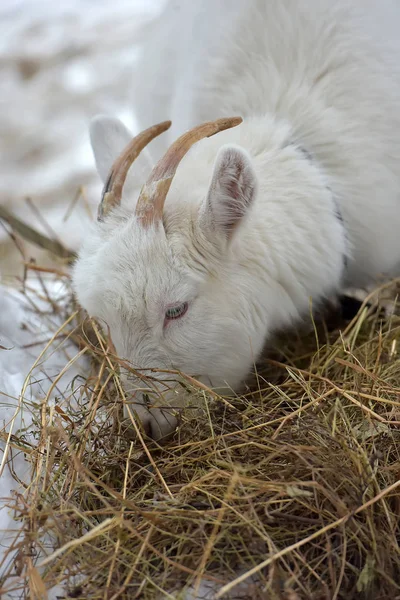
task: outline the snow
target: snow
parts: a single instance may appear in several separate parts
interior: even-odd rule
[[[1,0],[0,5],[0,153],[0,204],[8,206],[18,216],[28,218],[35,227],[42,231],[41,223],[26,204],[25,197],[30,197],[63,242],[74,250],[78,247],[89,218],[83,201],[79,203],[66,223],[63,218],[79,187],[84,186],[88,203],[93,213],[102,187],[96,173],[88,136],[88,122],[96,113],[108,113],[121,117],[128,126],[135,128],[135,120],[132,111],[132,90],[130,84],[130,74],[138,55],[138,43],[142,27],[164,6],[165,0],[90,0]],[[7,275],[15,273],[20,258],[4,230],[0,226],[0,272]],[[35,249],[29,248],[30,252],[43,258]]]

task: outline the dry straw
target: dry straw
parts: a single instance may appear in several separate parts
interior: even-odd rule
[[[47,590],[62,582],[70,598],[107,600],[169,598],[184,585],[199,587],[201,579],[214,583],[218,598],[234,598],[241,583],[242,599],[335,600],[400,598],[399,512],[400,508],[400,363],[397,352],[400,327],[398,315],[384,316],[375,307],[378,291],[350,323],[327,326],[321,321],[309,332],[289,335],[276,341],[276,349],[262,360],[248,389],[241,397],[222,398],[187,377],[180,380],[192,391],[192,401],[183,414],[178,432],[161,445],[147,438],[138,425],[122,420],[123,391],[118,376],[118,361],[98,324],[83,320],[70,295],[64,324],[54,335],[48,346],[60,345],[60,335],[76,344],[76,355],[67,358],[64,373],[83,353],[91,357],[92,369],[86,380],[76,380],[50,404],[49,393],[33,411],[37,443],[27,446],[22,430],[2,433],[7,445],[4,461],[12,469],[12,457],[22,451],[31,466],[31,481],[9,502],[23,525],[3,563],[7,575],[1,583],[3,589],[19,589],[22,598],[46,598]],[[396,283],[383,290],[396,297]],[[51,281],[60,280],[61,274],[46,274]],[[35,373],[27,374],[26,387]],[[11,564],[11,552],[18,554]]]

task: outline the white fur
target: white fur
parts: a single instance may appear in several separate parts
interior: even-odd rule
[[[349,0],[204,0],[196,2],[170,2],[148,38],[135,79],[135,109],[143,128],[170,117],[173,128],[149,145],[147,157],[130,171],[122,205],[103,223],[94,225],[83,244],[73,277],[78,300],[89,313],[107,321],[118,353],[140,369],[174,367],[199,378],[211,386],[236,389],[248,373],[271,333],[307,315],[311,297],[314,304],[341,291],[345,285],[362,286],[381,275],[397,274],[400,259],[400,9],[395,1]],[[207,119],[243,115],[243,124],[197,143],[180,164],[166,201],[164,226],[145,231],[133,215],[137,194],[151,165],[181,132]],[[100,175],[104,181],[113,160],[129,138],[120,123],[103,117],[93,122],[91,136]],[[168,432],[177,422],[140,407],[140,418],[159,422],[152,432],[155,437]],[[163,328],[166,306],[188,301],[187,315]],[[347,270],[342,268],[347,255]]]

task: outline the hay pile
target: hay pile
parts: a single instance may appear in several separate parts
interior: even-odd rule
[[[63,581],[69,598],[98,600],[173,598],[173,591],[209,580],[220,598],[235,598],[241,581],[242,599],[400,599],[400,361],[398,355],[400,316],[382,319],[379,311],[363,306],[355,319],[344,328],[327,332],[324,325],[305,335],[279,340],[279,349],[262,362],[247,393],[237,398],[220,398],[188,381],[193,391],[193,406],[186,409],[177,435],[160,445],[148,439],[138,426],[133,433],[122,418],[118,364],[99,328],[77,314],[71,295],[62,332],[76,341],[77,351],[91,356],[92,370],[86,381],[76,380],[52,405],[45,399],[33,412],[37,443],[27,447],[23,431],[15,431],[11,441],[14,454],[19,448],[31,465],[32,478],[24,494],[14,497],[11,504],[24,527],[11,548],[19,554],[1,585],[20,590],[23,598],[45,598],[45,591]]]

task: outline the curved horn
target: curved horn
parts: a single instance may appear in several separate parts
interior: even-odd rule
[[[167,130],[171,125],[171,121],[166,121],[148,128],[134,137],[124,150],[118,157],[113,164],[108,178],[103,190],[101,199],[98,210],[98,220],[102,221],[110,209],[120,204],[122,195],[122,191],[129,169],[142,150],[156,137]]]
[[[152,223],[162,219],[163,209],[166,197],[176,171],[182,159],[194,143],[206,137],[209,137],[219,132],[239,125],[242,121],[241,117],[230,117],[204,123],[188,131],[178,138],[171,146],[153,169],[147,181],[143,187],[140,193],[136,208],[136,214],[144,226],[148,226]]]

